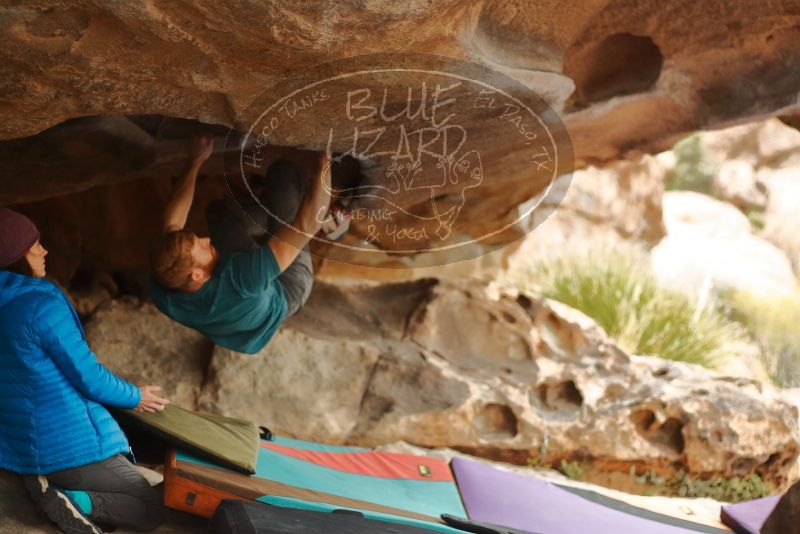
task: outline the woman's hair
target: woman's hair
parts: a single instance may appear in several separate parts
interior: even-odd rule
[[[15,262],[3,268],[5,270],[13,272],[21,275],[28,276],[33,276],[33,272],[25,256],[24,256]]]

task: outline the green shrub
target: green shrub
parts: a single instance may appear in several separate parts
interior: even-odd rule
[[[684,294],[660,287],[646,268],[647,258],[639,255],[607,251],[593,251],[587,254],[550,259],[536,264],[517,282],[520,286],[578,309],[593,319],[628,353],[660,356],[664,358],[710,366],[727,352],[729,343],[742,339],[744,335],[742,328],[713,306],[700,307]]]
[[[742,323],[749,331],[751,336],[759,345],[768,371],[776,384],[783,387],[800,387],[800,297],[777,299],[768,299],[740,292],[725,296],[725,301],[731,312],[731,316]]]
[[[580,462],[576,461],[568,461],[562,459],[557,470],[570,479],[575,480],[583,480],[585,475],[584,470]]]
[[[676,160],[675,166],[667,178],[665,185],[665,190],[681,190],[694,191],[706,194],[711,194],[713,178],[713,167],[705,161],[700,143],[700,136],[695,133],[685,138],[674,145],[673,150]]]
[[[543,469],[556,470],[568,478],[575,480],[583,480],[585,476],[585,473],[583,465],[580,461],[570,461],[561,459],[557,465],[554,465],[552,461],[546,460],[541,457],[529,457],[526,462],[528,467],[539,469]]]
[[[692,498],[709,498],[720,501],[731,502],[741,502],[764,497],[774,494],[776,490],[773,485],[765,481],[756,473],[743,477],[736,477],[726,478],[719,476],[707,478],[695,478],[681,471],[671,478],[660,477],[651,471],[640,476],[636,476],[632,469],[631,474],[639,485],[658,486],[658,494]]]
[[[765,214],[763,210],[755,209],[748,209],[745,213],[750,223],[753,230],[758,232],[764,229],[766,222],[766,218]]]

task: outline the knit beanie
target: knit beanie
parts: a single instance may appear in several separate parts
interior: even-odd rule
[[[28,217],[8,208],[0,207],[0,268],[7,267],[22,258],[41,236],[37,227]]]

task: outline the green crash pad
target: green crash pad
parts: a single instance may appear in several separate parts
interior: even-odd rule
[[[173,405],[167,405],[163,411],[155,413],[142,413],[130,410],[115,410],[114,414],[127,433],[131,429],[158,437],[174,447],[233,470],[247,474],[254,474],[256,470],[260,446],[259,428],[252,422],[243,420],[192,411]]]

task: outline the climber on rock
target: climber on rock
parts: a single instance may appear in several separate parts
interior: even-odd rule
[[[299,310],[308,298],[313,282],[313,271],[308,242],[321,228],[331,201],[330,155],[320,154],[317,167],[319,176],[311,181],[293,164],[286,160],[278,160],[269,167],[265,176],[256,178],[249,186],[261,205],[246,211],[232,198],[209,203],[205,213],[210,237],[200,237],[184,228],[192,205],[198,171],[214,149],[211,137],[199,137],[192,140],[189,168],[172,190],[163,215],[163,232],[153,249],[152,266],[155,279],[151,284],[151,295],[157,307],[171,318],[206,335],[219,345],[243,353],[254,354],[265,346],[285,319]]]

